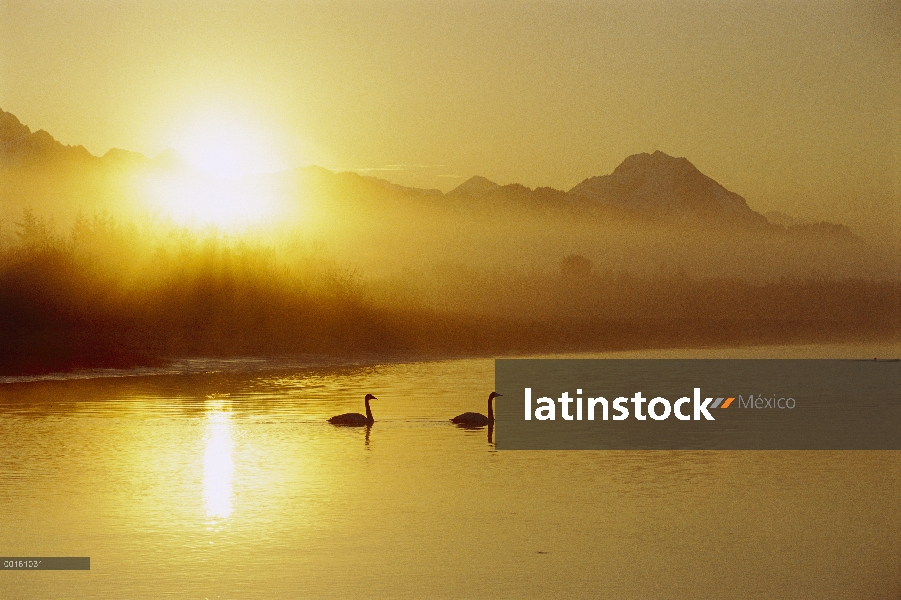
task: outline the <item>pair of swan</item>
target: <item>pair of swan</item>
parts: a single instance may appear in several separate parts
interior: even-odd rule
[[[378,400],[373,394],[367,394],[364,399],[366,414],[354,413],[347,413],[331,417],[328,422],[335,425],[350,426],[367,426],[373,424],[374,422],[370,406],[370,400]],[[488,401],[488,417],[480,413],[468,412],[461,414],[451,419],[451,422],[462,427],[479,427],[495,423],[494,415],[492,403],[495,397],[502,396],[493,391],[489,396]]]

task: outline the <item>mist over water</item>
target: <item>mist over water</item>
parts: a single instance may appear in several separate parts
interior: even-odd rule
[[[613,174],[588,180],[569,192],[482,183],[446,194],[397,186],[383,180],[311,168],[253,177],[232,186],[219,215],[229,218],[248,212],[257,200],[280,216],[239,231],[179,222],[174,215],[150,214],[133,201],[148,190],[140,186],[106,196],[110,212],[82,214],[55,222],[44,212],[24,209],[0,229],[0,304],[7,324],[0,328],[0,370],[8,375],[77,368],[162,364],[182,356],[235,356],[285,354],[458,356],[745,344],[893,339],[901,332],[901,278],[895,249],[862,238],[837,223],[775,225],[747,207],[744,200],[697,171],[688,161],[659,153],[631,156]],[[182,168],[141,162],[126,167],[105,164],[83,167],[122,177],[136,173],[188,177]],[[168,198],[183,206],[191,197]]]

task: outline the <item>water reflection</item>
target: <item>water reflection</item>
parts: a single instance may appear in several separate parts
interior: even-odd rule
[[[504,433],[490,426],[459,431],[446,418],[473,408],[470,403],[494,382],[491,360],[464,360],[297,373],[283,377],[213,373],[17,384],[0,389],[0,536],[9,553],[51,549],[61,555],[90,556],[105,568],[103,578],[3,578],[6,598],[67,597],[122,598],[191,597],[449,597],[447,580],[460,570],[474,575],[454,582],[457,597],[788,598],[898,598],[897,540],[901,538],[901,520],[895,518],[901,499],[901,452],[551,452],[496,451],[484,442]],[[346,409],[340,398],[363,397],[368,390],[379,390],[381,420],[371,428],[328,427],[327,417]],[[743,556],[747,560],[696,561],[713,547],[724,556]],[[328,577],[329,573],[354,571],[359,577]]]
[[[233,434],[230,413],[220,409],[209,412],[207,419],[207,430],[204,463],[203,489],[205,506],[208,516],[216,518],[228,518],[232,511],[232,488],[234,471],[233,454]]]

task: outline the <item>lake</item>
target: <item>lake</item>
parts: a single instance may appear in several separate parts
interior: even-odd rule
[[[0,378],[0,554],[7,556],[91,556],[91,571],[6,571],[0,574],[0,597],[7,598],[756,598],[895,598],[901,596],[900,524],[895,512],[901,504],[901,452],[623,451],[496,451],[485,429],[461,430],[447,420],[464,411],[484,412],[494,379],[493,359],[337,364],[324,359],[282,359],[184,360],[166,368],[89,372],[38,378]],[[620,352],[596,357],[666,357],[893,358],[901,355],[901,344]],[[332,414],[363,411],[363,395],[374,393],[372,428],[339,428],[324,422]]]

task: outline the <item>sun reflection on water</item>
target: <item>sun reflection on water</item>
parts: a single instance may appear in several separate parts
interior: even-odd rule
[[[232,425],[229,413],[222,410],[214,410],[208,414],[206,447],[204,459],[204,467],[203,488],[205,505],[208,516],[218,518],[228,518],[232,511],[232,489],[234,469],[233,456],[233,438]]]

